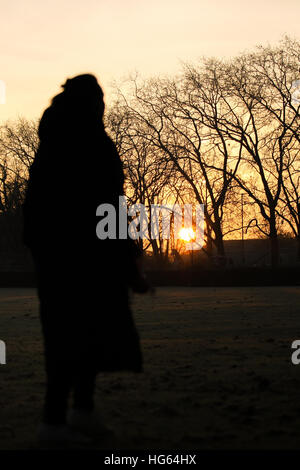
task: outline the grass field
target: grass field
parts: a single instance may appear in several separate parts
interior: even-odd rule
[[[146,370],[142,375],[126,374],[99,375],[97,385],[97,405],[107,422],[115,429],[117,437],[114,441],[95,444],[97,448],[135,449],[300,449],[300,367],[291,363],[291,343],[300,337],[300,287],[190,288],[189,287],[158,288],[155,298],[138,296],[132,301],[137,326],[141,336]],[[35,289],[15,289],[0,289],[0,339],[5,341],[7,348],[7,365],[0,365],[0,449],[36,449],[35,435],[41,412],[45,381],[37,300]]]

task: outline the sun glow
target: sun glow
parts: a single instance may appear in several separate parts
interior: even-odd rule
[[[189,242],[193,240],[196,236],[194,230],[191,228],[182,228],[179,233],[180,237],[183,241]]]

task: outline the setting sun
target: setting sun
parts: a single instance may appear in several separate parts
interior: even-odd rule
[[[179,233],[180,237],[183,241],[189,242],[196,238],[194,237],[196,236],[194,230],[191,228],[182,228]]]

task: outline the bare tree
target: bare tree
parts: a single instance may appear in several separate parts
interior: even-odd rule
[[[216,145],[217,135],[213,135],[210,129],[203,124],[202,110],[203,102],[201,97],[193,95],[190,82],[182,78],[177,80],[165,79],[153,79],[141,84],[136,79],[132,81],[132,90],[133,100],[127,100],[125,96],[120,96],[133,118],[135,129],[135,138],[139,137],[157,151],[160,156],[160,161],[172,165],[178,176],[177,183],[182,180],[193,193],[194,201],[205,205],[206,235],[208,240],[212,240],[216,247],[219,255],[224,257],[224,250],[222,221],[227,194],[233,179],[228,170],[236,172],[237,167],[229,168],[228,151],[225,156]],[[223,172],[212,168],[212,163],[221,158],[224,168]]]
[[[140,239],[139,242],[142,249],[147,250],[150,246],[155,257],[161,260],[168,259],[169,245],[168,241],[164,242],[160,230],[158,239],[151,238],[151,206],[166,203],[170,197],[174,192],[171,187],[175,176],[171,166],[167,162],[162,161],[156,148],[147,140],[142,137],[144,132],[136,131],[142,124],[135,121],[135,117],[128,108],[119,102],[115,102],[109,111],[106,116],[106,121],[107,129],[116,144],[117,148],[122,160],[125,174],[126,195],[130,205],[137,204],[143,204],[148,210],[148,236],[147,240]]]
[[[298,260],[300,260],[300,158],[300,149],[295,147],[294,149],[290,149],[286,157],[285,165],[283,171],[282,185],[283,193],[280,198],[279,205],[277,209],[277,214],[289,229],[297,241],[298,248],[297,253]]]
[[[234,172],[224,169],[259,208],[263,223],[259,222],[256,218],[253,220],[260,231],[271,240],[271,256],[272,266],[277,266],[279,261],[279,255],[277,231],[277,208],[282,188],[283,174],[286,154],[293,139],[293,134],[290,130],[291,125],[283,126],[274,116],[266,104],[270,101],[270,96],[274,97],[270,91],[270,84],[266,81],[264,76],[260,80],[259,71],[255,64],[255,60],[259,62],[266,51],[259,51],[255,54],[246,54],[226,63],[215,60],[205,61],[204,68],[200,73],[196,68],[189,67],[188,72],[190,78],[199,89],[204,89],[207,104],[203,114],[204,123],[217,132],[221,138],[231,143],[232,152],[231,156],[236,158],[238,163],[238,171]],[[224,108],[222,114],[217,115],[209,108],[210,94],[207,90],[206,82],[213,83],[222,99],[215,106]],[[224,171],[223,167],[212,165],[212,168]],[[281,107],[285,111],[284,102]]]
[[[2,196],[1,201],[1,210],[4,211],[14,209],[21,204],[28,177],[29,169],[33,161],[38,145],[37,123],[34,121],[30,121],[20,117],[17,121],[11,122],[7,122],[0,127],[0,166],[2,175],[1,178],[1,186],[0,191]]]
[[[22,225],[21,218],[21,207],[24,197],[28,176],[29,169],[34,157],[38,144],[37,125],[34,121],[30,121],[20,117],[17,121],[11,122],[7,122],[0,127],[0,206],[1,228],[1,244],[7,246],[8,243],[11,248],[22,246],[21,237],[21,229]]]

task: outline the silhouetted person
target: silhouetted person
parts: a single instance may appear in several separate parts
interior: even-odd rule
[[[40,144],[30,171],[30,175],[24,208],[24,242],[31,250],[36,267],[40,305],[40,316],[44,338],[47,381],[43,423],[40,427],[39,436],[41,440],[81,440],[78,430],[87,434],[100,433],[105,430],[94,411],[93,396],[97,372],[126,370],[138,372],[142,371],[142,358],[139,339],[129,306],[128,289],[131,284],[138,291],[146,291],[147,287],[139,273],[137,258],[141,255],[132,240],[99,240],[95,234],[95,210],[102,203],[111,203],[117,208],[124,181],[122,166],[115,146],[105,131],[102,119],[104,110],[103,93],[95,77],[91,75],[81,75],[66,81],[63,92],[54,97],[50,107],[44,112],[39,125]],[[73,390],[73,411],[68,419],[70,427],[66,427],[68,397]]]

